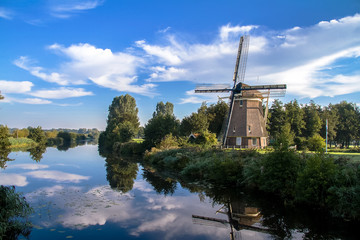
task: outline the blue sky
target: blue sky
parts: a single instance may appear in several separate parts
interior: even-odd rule
[[[360,104],[360,0],[319,0],[315,1],[263,0],[246,1],[230,0],[219,1],[209,0],[188,1],[108,0],[0,0],[0,90],[5,97],[0,103],[0,123],[12,127],[41,126],[46,129],[53,128],[105,128],[109,105],[114,97],[128,93],[136,99],[142,126],[147,122],[159,101],[171,101],[175,106],[174,111],[176,116],[181,119],[197,109],[204,100],[210,104],[217,101],[218,95],[194,94],[196,84],[207,83],[231,84],[239,38],[243,34],[251,35],[245,82],[252,85],[285,83],[288,87],[286,95],[281,101],[287,102],[296,98],[301,103],[308,103],[312,98],[317,104],[326,105],[344,100]]]

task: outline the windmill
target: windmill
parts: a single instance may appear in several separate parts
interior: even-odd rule
[[[216,218],[197,215],[192,215],[192,220],[194,224],[196,224],[220,228],[225,228],[230,229],[230,240],[241,239],[241,230],[247,230],[251,231],[264,233],[271,234],[275,231],[272,229],[264,228],[260,226],[256,226],[262,217],[258,208],[252,207],[243,206],[239,206],[239,202],[228,202],[216,212],[216,214],[220,213],[227,216],[227,220],[220,218]]]
[[[201,85],[196,87],[195,93],[221,93],[230,92],[229,101],[229,110],[224,129],[222,142],[224,146],[234,146],[248,148],[262,148],[267,146],[267,137],[266,124],[269,96],[282,96],[285,94],[286,86],[285,84],[270,85],[263,85],[251,86],[244,83],[245,72],[249,45],[249,36],[242,36],[240,39],[235,67],[233,78],[233,88],[225,88],[218,85]],[[266,108],[264,114],[263,107],[263,100],[266,99]]]

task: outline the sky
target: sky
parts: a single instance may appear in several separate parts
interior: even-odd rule
[[[255,0],[251,1],[229,0],[218,1],[212,0],[165,0],[0,0],[0,90],[5,99],[0,101],[0,123],[12,128],[35,127],[40,126],[44,129],[59,128],[92,128],[105,129],[109,106],[115,96],[129,94],[135,98],[139,112],[140,123],[144,126],[151,117],[159,101],[174,103],[174,113],[180,120],[198,109],[204,100],[208,104],[217,103],[219,94],[195,94],[194,89],[199,84],[231,84],[240,35],[250,35],[250,42],[244,82],[251,85],[270,84],[287,84],[286,96],[280,99],[284,103],[297,99],[299,103],[306,104],[312,100],[323,106],[345,100],[360,105],[360,0],[304,0],[300,1],[278,0]]]

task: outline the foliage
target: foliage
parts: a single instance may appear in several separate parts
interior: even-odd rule
[[[46,145],[44,144],[38,144],[37,146],[30,149],[27,151],[29,152],[32,159],[37,162],[40,162],[41,158],[42,160],[43,155],[46,151]]]
[[[29,129],[25,128],[21,129],[17,129],[13,130],[12,135],[15,138],[27,138],[29,135]]]
[[[112,104],[109,107],[109,112],[107,122],[107,126],[105,131],[99,139],[99,147],[103,147],[109,150],[112,149],[114,143],[119,142],[123,143],[128,141],[132,139],[137,133],[139,127],[138,110],[136,106],[136,102],[134,98],[128,94],[113,98]]]
[[[119,142],[115,143],[113,149],[113,154],[117,155],[118,156],[124,156],[141,155],[145,151],[143,146],[142,142],[136,142],[132,141],[132,142],[121,143]]]
[[[321,128],[321,121],[319,111],[320,113],[320,107],[317,105],[312,101],[310,101],[310,104],[306,104],[304,108],[304,117],[305,123],[304,136],[307,138],[313,137],[314,135],[319,133]]]
[[[39,126],[35,128],[30,127],[28,128],[29,130],[29,135],[28,137],[36,142],[40,144],[45,144],[46,142],[46,137],[44,132],[40,126]]]
[[[173,108],[169,107],[163,111],[159,110],[163,108],[157,106],[157,111],[153,113],[153,118],[151,118],[145,126],[144,131],[145,138],[144,145],[147,149],[149,149],[159,144],[166,135],[171,134],[174,136],[178,136],[178,132],[180,123],[171,111],[169,111]],[[156,105],[165,105],[161,102]],[[173,104],[167,103],[168,106],[172,106]]]
[[[318,134],[313,135],[315,136],[310,137],[307,144],[308,148],[310,151],[314,151],[319,152],[324,151],[324,150],[326,146],[325,139],[324,139]]]
[[[4,239],[15,240],[21,235],[25,237],[29,237],[31,230],[31,224],[28,219],[28,216],[32,213],[32,209],[27,202],[25,198],[20,195],[20,194],[15,192],[15,187],[1,186],[0,187],[0,239]]]
[[[259,188],[266,192],[276,193],[283,197],[293,196],[298,172],[301,165],[300,156],[294,151],[289,149],[286,145],[283,145],[278,147],[275,151],[265,154],[261,163],[261,172],[259,182]],[[259,174],[255,172],[256,176]]]
[[[338,142],[342,144],[342,147],[346,146],[349,147],[351,140],[355,139],[359,137],[360,125],[360,118],[359,109],[355,104],[351,103],[347,103],[346,101],[342,101],[342,102],[333,106],[337,110],[339,118],[337,128],[337,133],[335,139]]]
[[[206,130],[204,131],[199,133],[195,140],[195,143],[200,145],[204,147],[210,147],[216,145],[217,145],[217,141],[216,134],[210,132]]]
[[[177,140],[177,137],[173,136],[170,132],[170,134],[166,135],[156,147],[159,149],[164,150],[166,150],[174,148],[178,148],[179,146],[179,144]]]
[[[8,156],[11,151],[10,147],[11,145],[11,144],[9,140],[9,136],[10,136],[8,128],[6,126],[0,125],[0,168],[5,168],[6,164],[6,162],[12,160],[8,158]]]
[[[286,114],[282,102],[276,99],[275,99],[270,109],[269,110],[268,120],[267,129],[271,138],[275,139],[275,140],[279,138],[281,133],[283,132],[283,126],[285,125],[286,121]]]
[[[327,155],[323,154],[315,154],[309,156],[306,160],[303,170],[298,173],[298,178],[296,184],[296,190],[295,199],[300,202],[304,202],[312,205],[316,205],[325,206],[326,200],[328,196],[330,188],[334,181],[334,176],[337,170],[337,167],[334,162],[332,158]]]

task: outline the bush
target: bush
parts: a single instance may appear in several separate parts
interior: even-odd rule
[[[326,146],[325,139],[324,139],[319,135],[317,134],[312,137],[308,139],[308,145],[307,143],[308,148],[310,151],[314,151],[319,152],[324,151],[324,150]]]
[[[273,152],[269,153],[265,155],[261,163],[261,167],[260,186],[259,188],[265,192],[276,193],[283,197],[290,197],[294,196],[294,191],[298,172],[301,166],[300,155],[294,151],[287,148],[287,146],[284,146],[277,149]]]
[[[323,154],[316,154],[310,156],[306,161],[304,169],[299,173],[296,184],[296,200],[300,202],[304,202],[311,205],[316,205],[325,206],[326,200],[328,195],[328,191],[330,187],[334,182],[334,174],[335,176],[337,166],[335,165],[334,160],[327,155]]]

